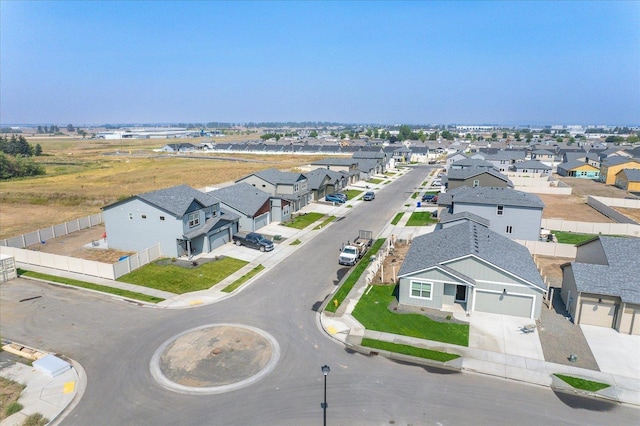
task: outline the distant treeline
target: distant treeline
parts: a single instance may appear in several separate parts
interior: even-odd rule
[[[22,135],[18,136],[12,134],[11,138],[4,137],[0,137],[0,179],[9,179],[15,177],[20,177],[40,175],[45,174],[45,169],[40,165],[32,160],[30,157],[35,156],[40,156],[43,152],[39,143],[35,147],[28,143]]]

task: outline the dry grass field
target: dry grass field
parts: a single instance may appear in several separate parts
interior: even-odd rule
[[[271,167],[287,170],[307,164],[318,157],[307,156],[275,155],[271,156],[198,154],[196,158],[152,152],[167,143],[189,142],[195,144],[211,139],[167,139],[145,140],[98,140],[43,137],[27,139],[34,146],[37,142],[42,146],[44,155],[35,159],[46,168],[47,174],[39,177],[4,181],[0,184],[0,238],[10,237],[99,212],[101,207],[135,194],[182,184],[200,188],[234,180],[253,172]],[[236,138],[225,138],[223,142],[258,137],[242,135]]]

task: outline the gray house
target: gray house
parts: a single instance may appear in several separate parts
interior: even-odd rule
[[[514,240],[539,240],[542,215],[544,204],[537,195],[523,192],[505,187],[479,187],[474,188],[460,187],[438,196],[438,217],[443,217],[446,213],[453,214],[468,212],[489,220],[490,224],[489,228],[501,235]]]
[[[465,186],[470,187],[484,186],[493,187],[513,187],[513,185],[507,176],[499,172],[493,168],[481,167],[472,167],[468,168],[454,168],[450,169],[447,175],[447,191]]]
[[[322,168],[336,172],[340,172],[344,175],[348,176],[348,184],[356,183],[360,178],[360,172],[358,168],[359,159],[349,158],[327,158],[319,160],[310,163],[311,166],[315,167]]]
[[[414,238],[399,272],[399,303],[448,311],[459,303],[467,313],[482,312],[525,317],[534,319],[539,318],[546,287],[528,250],[523,246],[488,229],[478,223],[466,222]]]
[[[218,200],[186,185],[178,186],[140,194],[104,207],[103,215],[110,248],[131,251],[139,251],[160,244],[163,255],[171,257],[189,256],[208,252],[230,241],[232,236],[237,230],[239,217],[232,213],[223,211]]]
[[[308,180],[304,174],[293,172],[284,172],[273,168],[256,172],[240,179],[235,183],[247,183],[273,196],[287,201],[293,212],[297,211],[308,204],[311,200],[312,196],[308,187]],[[283,205],[276,207],[281,207],[284,212],[288,206]]]
[[[308,186],[315,200],[319,200],[327,195],[341,190],[345,186],[348,179],[344,177],[341,173],[322,168],[318,168],[309,172],[304,173],[308,180]]]
[[[272,220],[272,208],[271,195],[252,186],[246,183],[239,183],[206,193],[212,196],[220,202],[224,209],[239,216],[239,225],[238,230],[249,232],[255,231],[269,224]],[[275,215],[281,217],[282,212]]]
[[[578,244],[575,261],[561,265],[563,276],[561,293],[567,309],[576,324],[585,324],[613,328],[622,333],[640,335],[640,263],[638,259],[640,252],[640,238],[600,237]]]
[[[528,161],[517,162],[510,166],[510,171],[521,173],[531,173],[545,175],[551,175],[552,167],[542,163],[542,162],[535,160],[526,160]]]

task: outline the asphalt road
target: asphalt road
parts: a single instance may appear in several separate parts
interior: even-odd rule
[[[326,363],[332,368],[327,381],[328,407],[328,425],[392,424],[407,425],[515,424],[522,425],[559,424],[638,424],[640,411],[630,407],[595,403],[589,400],[554,394],[550,389],[467,373],[441,372],[380,358],[351,353],[319,330],[316,310],[347,270],[336,263],[342,241],[354,238],[359,229],[370,229],[377,233],[396,213],[429,171],[425,166],[418,168],[376,194],[376,200],[356,208],[235,296],[215,304],[187,310],[167,310],[143,307],[78,290],[62,288],[21,280],[0,285],[0,323],[2,336],[33,346],[67,355],[82,364],[88,376],[87,389],[80,403],[62,423],[70,425],[302,425],[322,423],[323,377],[320,367]],[[153,352],[164,342],[185,330],[202,325],[219,323],[237,323],[260,328],[271,334],[280,344],[281,357],[274,371],[257,383],[243,389],[217,395],[185,395],[166,390],[154,381],[148,368]],[[43,296],[24,302],[19,301],[34,296]]]

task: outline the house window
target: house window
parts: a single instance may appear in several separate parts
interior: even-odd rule
[[[427,299],[431,299],[432,283],[428,283],[422,282],[411,281],[411,297],[422,298]]]
[[[146,214],[141,214],[141,218],[144,219],[148,218],[147,217]]]
[[[506,232],[507,234],[511,234],[512,232],[512,226],[506,226]]]
[[[474,180],[473,183],[473,187],[478,187],[479,185],[479,180]]]
[[[165,216],[161,216],[158,218],[162,221],[166,220],[165,219]]]
[[[290,213],[290,207],[289,205],[285,205],[284,207],[283,205],[283,209],[282,211],[284,216],[288,216]]]
[[[497,215],[503,215],[504,206],[500,205],[498,206],[497,207]]]
[[[188,223],[190,228],[194,227],[198,225],[199,225],[200,219],[200,217],[199,212],[193,212],[195,213],[190,213],[188,216]]]

